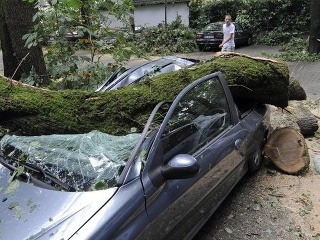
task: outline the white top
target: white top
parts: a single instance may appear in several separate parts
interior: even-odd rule
[[[231,23],[228,27],[225,22],[223,25],[223,42],[224,42],[229,38],[232,33],[233,33],[233,37],[229,41],[224,44],[226,48],[228,46],[231,47],[235,47],[234,37],[235,33],[235,28],[234,24]]]

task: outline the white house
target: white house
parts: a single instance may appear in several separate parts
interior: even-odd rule
[[[189,24],[189,8],[188,3],[189,5],[190,0],[132,0],[135,8],[133,12],[134,24],[135,26],[152,27],[156,26],[161,23],[170,23],[175,20],[179,16],[180,16],[184,24],[188,26]],[[107,11],[102,11],[103,15],[108,16],[109,22],[108,20],[108,25],[115,28],[124,26],[122,25],[124,24],[117,20],[112,16],[108,15]]]
[[[188,26],[189,24],[189,8],[188,3],[189,5],[190,0],[132,0],[135,7],[134,14],[134,22],[136,26],[152,27],[156,26],[160,23],[170,23],[175,20],[177,16],[181,16],[183,23]]]

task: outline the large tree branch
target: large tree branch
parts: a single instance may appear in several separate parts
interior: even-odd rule
[[[221,71],[231,87],[232,93],[236,101],[247,101],[271,104],[282,108],[288,105],[289,72],[286,63],[257,59],[253,59],[247,56],[230,55],[217,57],[212,60],[199,63],[191,67],[177,71],[155,76],[149,81],[143,83],[130,86],[117,90],[101,93],[85,91],[52,91],[35,88],[3,78],[0,79],[0,125],[14,131],[18,131],[23,134],[30,134],[34,135],[41,134],[64,133],[81,133],[90,131],[94,129],[113,134],[128,132],[139,123],[144,123],[153,107],[160,101],[172,101],[176,95],[187,85],[196,79],[217,71]]]

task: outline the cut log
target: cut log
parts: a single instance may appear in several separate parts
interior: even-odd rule
[[[172,101],[177,94],[187,85],[197,79],[214,72],[221,71],[224,75],[235,99],[244,99],[256,102],[271,104],[282,108],[288,105],[289,72],[288,67],[285,63],[272,60],[251,58],[247,56],[223,55],[212,60],[196,64],[191,67],[168,73],[155,76],[141,84],[131,85],[118,90],[100,93],[85,91],[72,91],[68,90],[60,91],[53,91],[31,87],[5,78],[0,78],[0,126],[25,135],[37,135],[59,133],[83,133],[96,130],[111,134],[120,134],[129,132],[134,128],[142,128],[154,106],[161,101]]]
[[[289,100],[306,100],[307,98],[306,92],[305,91],[297,79],[292,79],[290,80],[289,89]]]
[[[289,101],[289,106],[284,109],[273,107],[271,107],[271,111],[270,120],[271,118],[270,127],[270,133],[276,129],[287,127],[290,127],[301,133],[304,137],[308,137],[313,136],[319,127],[317,118],[308,108],[304,106],[305,102],[303,101]]]
[[[270,159],[279,170],[288,174],[296,175],[301,174],[307,171],[310,163],[310,159],[307,146],[303,136],[299,132],[292,128],[288,127],[274,130],[268,139],[266,144],[264,148],[264,152],[266,156]]]

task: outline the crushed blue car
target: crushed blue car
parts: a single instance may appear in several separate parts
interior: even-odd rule
[[[1,213],[0,234],[3,239],[96,239],[191,239],[211,216],[233,188],[246,173],[258,171],[263,159],[262,151],[269,129],[269,113],[267,105],[255,103],[238,103],[234,101],[230,89],[221,72],[217,72],[198,79],[184,88],[171,103],[159,102],[151,112],[142,132],[132,129],[132,133],[121,136],[110,135],[96,131],[85,134],[37,136],[24,136],[6,135],[0,142],[0,209]]]

